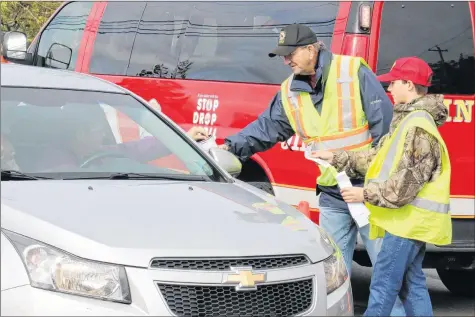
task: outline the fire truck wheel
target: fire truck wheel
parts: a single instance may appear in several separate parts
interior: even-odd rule
[[[247,183],[266,192],[272,195],[274,195],[274,192],[271,184],[267,182],[249,182]]]
[[[475,269],[467,270],[450,270],[442,268],[437,268],[437,271],[440,278],[444,285],[448,288],[450,292],[456,295],[473,298],[475,297]]]

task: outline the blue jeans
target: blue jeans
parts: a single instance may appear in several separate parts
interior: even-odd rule
[[[351,275],[351,270],[353,261],[353,257],[358,231],[360,234],[370,259],[374,268],[382,243],[382,239],[370,240],[369,237],[369,225],[359,229],[350,214],[348,209],[333,208],[320,206],[320,212],[319,221],[320,225],[333,239],[342,252],[349,275]],[[390,316],[407,316],[401,301],[398,297],[391,312]]]
[[[398,295],[402,300],[405,310],[409,316],[433,316],[431,301],[426,284],[426,279],[422,267],[426,246],[424,242],[398,237],[386,232],[383,241],[381,250],[379,254],[374,269],[370,289],[370,296],[367,309],[364,316],[387,316],[390,312]]]

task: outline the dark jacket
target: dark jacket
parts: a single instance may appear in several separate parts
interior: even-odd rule
[[[276,143],[285,141],[295,134],[288,120],[281,102],[281,95],[279,90],[272,100],[269,106],[258,118],[236,134],[226,138],[225,143],[230,147],[230,151],[239,157],[241,161],[245,161],[255,153],[265,151],[273,147]],[[360,83],[361,98],[364,110],[369,123],[370,132],[373,139],[373,145],[377,144],[380,138],[387,133],[392,119],[393,107],[383,88],[372,71],[363,65],[358,72]],[[291,90],[309,92],[312,100],[318,112],[321,113],[323,94],[333,53],[323,49],[319,54],[316,70],[317,85],[313,90],[308,81],[308,76],[298,76],[292,81]],[[348,208],[340,194],[337,186],[328,187],[318,186],[318,190],[322,192],[320,200],[320,206],[343,208]],[[363,180],[352,179],[353,185],[362,186]]]

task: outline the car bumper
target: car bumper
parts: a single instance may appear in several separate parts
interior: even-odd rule
[[[146,316],[150,315],[161,316],[174,316],[169,309],[155,283],[150,278],[150,270],[128,268],[127,272],[131,289],[132,304],[117,303],[33,288],[29,284],[1,291],[2,300],[1,309],[1,315],[19,315],[28,316],[35,315],[82,316],[96,316],[100,315],[111,316]],[[339,316],[353,316],[353,300],[350,280],[348,279],[342,286],[327,296],[325,284],[316,287],[312,306],[303,316],[322,316],[326,315]],[[322,274],[318,273],[316,278],[321,281]]]

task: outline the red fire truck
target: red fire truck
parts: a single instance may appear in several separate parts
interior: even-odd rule
[[[420,56],[434,69],[434,78],[430,93],[443,93],[450,115],[447,123],[440,129],[449,149],[452,163],[451,206],[453,221],[453,244],[447,247],[429,246],[425,266],[436,268],[443,282],[452,292],[473,296],[475,291],[475,184],[474,140],[475,62],[474,56],[475,6],[474,1],[456,2],[369,2],[312,2],[152,2],[67,2],[60,7],[45,25],[22,56],[4,52],[4,57],[11,62],[25,63],[43,67],[57,67],[92,74],[126,87],[148,100],[185,129],[195,125],[204,126],[222,143],[225,137],[238,131],[254,120],[266,108],[282,81],[289,75],[289,69],[278,59],[269,59],[267,53],[275,46],[280,28],[295,22],[308,24],[333,53],[362,56],[377,74],[387,71],[399,56]],[[244,164],[239,178],[260,188],[295,206],[306,200],[311,206],[311,218],[318,223],[318,201],[315,190],[315,182],[318,172],[315,164],[304,159],[304,146],[298,137],[294,136],[266,152],[257,154]],[[130,119],[119,115],[115,123],[121,140],[139,138],[141,133]],[[353,259],[363,265],[371,265],[359,243]],[[21,34],[11,34],[10,38],[20,38]]]

